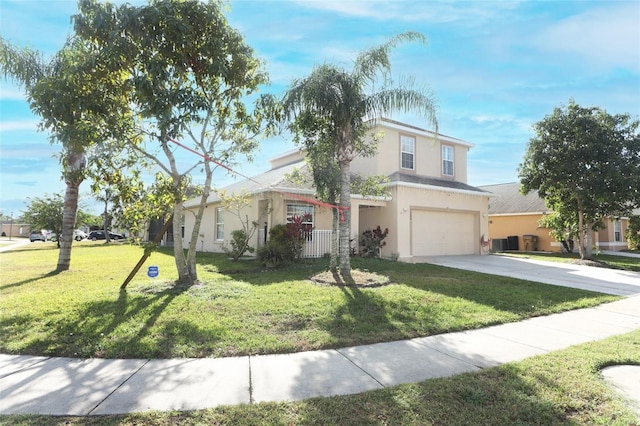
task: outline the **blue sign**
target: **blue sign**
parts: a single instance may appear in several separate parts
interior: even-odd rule
[[[148,268],[147,275],[152,278],[154,278],[158,276],[159,274],[159,267],[157,266],[149,266]]]

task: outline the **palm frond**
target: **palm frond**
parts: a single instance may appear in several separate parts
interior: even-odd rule
[[[428,41],[422,33],[409,31],[396,35],[381,45],[359,53],[355,61],[353,71],[354,79],[358,81],[367,82],[374,82],[379,74],[386,75],[390,72],[391,66],[389,57],[390,51],[402,43],[407,42],[417,41],[424,44]]]
[[[423,117],[427,120],[427,127],[432,129],[436,134],[438,130],[437,111],[437,100],[433,94],[425,90],[420,90],[408,87],[400,87],[398,88],[387,88],[376,92],[370,95],[365,101],[368,120],[374,120],[381,117],[389,116],[393,111],[414,112]]]
[[[10,79],[22,85],[27,89],[32,87],[36,84],[38,80],[47,75],[47,69],[48,65],[39,51],[30,49],[26,47],[20,48],[13,45],[0,36],[0,71],[5,79]]]

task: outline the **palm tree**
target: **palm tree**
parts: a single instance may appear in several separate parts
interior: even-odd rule
[[[295,80],[285,94],[283,105],[285,119],[289,122],[294,122],[298,116],[311,114],[328,121],[327,127],[331,132],[332,148],[340,170],[339,208],[341,213],[339,228],[339,270],[344,280],[351,280],[351,272],[349,243],[350,235],[350,190],[351,180],[350,165],[355,156],[370,154],[375,147],[367,140],[366,136],[372,122],[396,110],[416,112],[425,117],[430,125],[437,131],[436,109],[434,97],[427,91],[414,87],[409,80],[407,84],[395,85],[390,79],[391,66],[389,57],[391,50],[401,43],[407,41],[427,42],[422,34],[414,32],[406,32],[389,39],[386,43],[362,52],[357,56],[352,70],[347,70],[328,64],[317,65],[308,77]],[[378,89],[376,85],[381,79],[382,83]]]
[[[62,144],[60,155],[62,166],[62,176],[66,184],[63,213],[62,235],[59,240],[60,249],[56,272],[68,270],[70,266],[72,244],[78,206],[79,188],[84,179],[86,163],[85,151],[88,146],[127,126],[123,125],[128,115],[106,114],[107,111],[125,111],[129,108],[124,97],[119,95],[121,86],[118,76],[100,67],[84,44],[72,38],[47,62],[40,52],[26,48],[18,48],[0,37],[0,71],[5,78],[10,78],[24,87],[32,111],[41,117],[41,126],[51,132],[53,138]],[[106,117],[115,118],[107,124]]]

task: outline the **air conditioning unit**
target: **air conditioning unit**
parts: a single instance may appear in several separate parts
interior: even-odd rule
[[[492,251],[495,252],[505,251],[508,250],[508,240],[506,239],[492,239]]]

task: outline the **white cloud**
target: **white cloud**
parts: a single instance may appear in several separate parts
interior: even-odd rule
[[[589,61],[589,66],[597,68],[614,68],[618,67],[630,69],[636,72],[640,72],[640,2],[607,2],[605,7],[591,9],[580,14],[574,15],[551,25],[542,31],[533,41],[535,46],[540,49],[561,54],[574,54]]]
[[[521,2],[516,0],[492,2],[489,7],[486,1],[478,2],[425,1],[371,0],[350,1],[344,0],[297,0],[298,4],[305,7],[361,18],[372,18],[378,20],[391,20],[405,22],[440,23],[463,21],[472,22],[476,24],[499,17],[506,12],[517,8]]]
[[[37,119],[30,119],[28,120],[2,121],[0,123],[0,132],[5,132],[27,130],[31,130],[35,132],[37,129],[39,122]]]
[[[26,97],[23,89],[16,86],[13,86],[9,83],[4,83],[0,91],[0,100],[4,101],[7,100],[15,100],[26,101]]]

